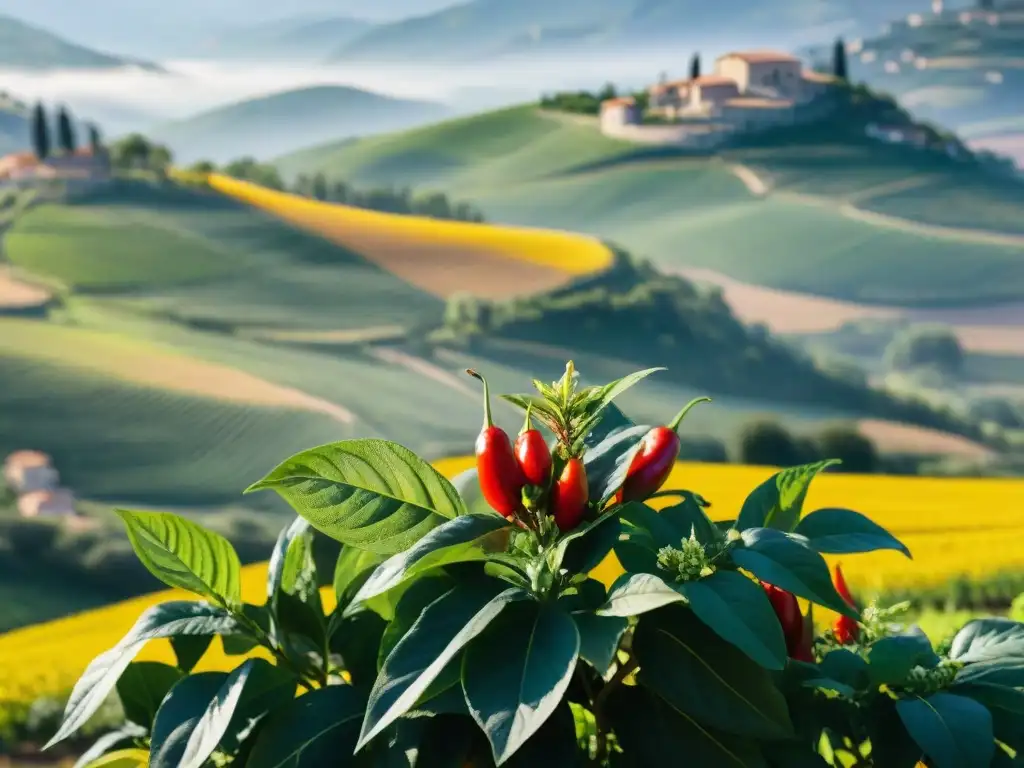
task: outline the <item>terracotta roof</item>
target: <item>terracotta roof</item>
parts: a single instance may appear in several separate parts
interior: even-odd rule
[[[836,81],[836,77],[833,75],[805,69],[801,72],[802,79],[814,82],[831,83]]]
[[[745,61],[749,63],[771,63],[794,62],[800,61],[798,57],[782,52],[776,51],[764,50],[762,51],[746,51],[732,52],[719,57],[717,60],[729,58],[737,58]]]
[[[632,97],[617,97],[619,98],[607,99],[601,103],[601,109],[620,106],[628,106],[635,105],[635,99]]]
[[[775,109],[792,108],[793,102],[789,100],[772,99],[752,97],[733,98],[725,102],[725,106],[741,108],[756,108]]]
[[[692,81],[694,85],[701,86],[708,86],[731,85],[736,86],[736,82],[731,78],[725,76],[715,75],[709,75],[705,76],[702,76]]]
[[[18,450],[8,455],[5,460],[4,464],[5,468],[22,467],[30,467],[51,466],[51,458],[46,454],[42,452],[34,450]]]

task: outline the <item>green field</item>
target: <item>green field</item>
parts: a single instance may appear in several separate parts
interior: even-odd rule
[[[281,159],[278,164],[285,175],[317,171],[361,185],[411,184],[438,188],[477,204],[492,221],[572,229],[614,240],[630,251],[667,268],[707,268],[747,282],[858,301],[929,305],[991,302],[1019,296],[1024,288],[1024,246],[971,237],[943,238],[913,227],[885,226],[856,218],[840,207],[847,203],[925,224],[988,229],[997,233],[1020,233],[1024,214],[1024,185],[990,182],[978,169],[964,169],[944,158],[864,141],[838,145],[826,142],[738,149],[718,158],[698,158],[634,147],[600,136],[595,126],[566,115],[552,116],[522,106],[394,135],[307,150]],[[733,163],[746,165],[767,180],[779,194],[756,198],[730,168]],[[901,192],[898,188],[910,178],[922,178],[922,186]]]
[[[39,206],[23,216],[6,236],[7,259],[28,271],[60,282],[75,290],[105,295],[139,311],[170,315],[182,321],[240,326],[322,329],[360,328],[383,324],[411,325],[440,318],[442,303],[340,246],[221,197],[169,187],[158,188],[135,182],[92,200],[72,204]]]

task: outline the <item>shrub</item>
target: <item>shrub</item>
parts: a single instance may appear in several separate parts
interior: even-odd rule
[[[913,326],[897,335],[886,349],[885,355],[888,365],[895,370],[911,370],[915,368],[930,368],[945,374],[959,374],[963,367],[964,354],[958,338],[952,330],[939,326]]]
[[[820,455],[838,459],[843,463],[839,467],[842,471],[858,473],[872,473],[877,471],[879,466],[879,457],[873,442],[854,428],[844,426],[828,427],[816,436],[815,442]]]
[[[248,490],[273,489],[299,513],[273,547],[264,606],[241,602],[238,556],[225,538],[173,514],[119,511],[137,556],[156,577],[202,597],[149,607],[120,643],[94,660],[74,688],[51,746],[76,732],[115,688],[129,724],[90,753],[90,759],[130,739],[117,765],[185,766],[490,766],[839,766],[983,766],[1023,745],[1019,683],[1024,677],[1024,625],[1004,619],[971,621],[937,654],[921,631],[891,625],[897,608],[857,607],[837,568],[834,584],[822,554],[907,549],[885,530],[852,510],[830,509],[802,514],[808,485],[831,461],[783,470],[753,490],[734,519],[716,524],[703,512],[707,502],[689,490],[661,490],[680,446],[675,431],[692,402],[666,428],[635,425],[611,401],[658,369],[644,370],[604,386],[580,387],[572,363],[552,386],[535,380],[536,394],[502,396],[526,412],[526,427],[515,444],[492,422],[485,381],[485,424],[477,443],[477,467],[450,482],[403,446],[377,439],[347,440],[298,453]],[[314,528],[343,544],[332,575],[337,607],[325,612],[313,550]],[[191,672],[215,635],[233,655],[262,646],[263,657],[244,659],[231,674]],[[840,614],[833,628],[814,639],[796,596]],[[132,661],[146,640],[171,637],[177,665]],[[613,551],[625,570],[609,589],[588,574]],[[674,497],[676,503],[656,513],[649,500]],[[550,443],[531,425],[534,417],[555,437]]]

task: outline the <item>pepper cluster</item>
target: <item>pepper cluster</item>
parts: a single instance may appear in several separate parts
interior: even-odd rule
[[[806,616],[802,614],[796,596],[789,592],[762,581],[762,586],[779,620],[784,636],[789,658],[808,663],[814,663],[813,647],[814,631],[811,613]]]
[[[577,388],[577,374],[570,360],[561,380],[549,386],[537,381],[533,382],[541,396],[527,403],[525,422],[514,444],[506,432],[493,423],[488,382],[480,373],[471,369],[466,372],[481,381],[484,389],[484,423],[475,445],[477,472],[482,495],[491,508],[524,528],[541,530],[547,517],[552,520],[559,531],[568,532],[581,524],[595,505],[591,498],[584,458],[584,436],[597,423],[596,412],[601,406],[601,387]],[[682,409],[668,425],[651,428],[639,442],[621,487],[613,498],[615,503],[645,500],[658,491],[667,480],[680,453],[681,443],[676,430],[691,406],[708,398],[699,398]],[[534,413],[556,437],[552,447],[530,421]]]

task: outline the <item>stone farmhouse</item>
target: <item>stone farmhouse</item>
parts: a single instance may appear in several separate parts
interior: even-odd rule
[[[109,159],[104,151],[94,152],[90,147],[83,147],[70,154],[64,154],[51,156],[42,161],[31,151],[12,154],[0,158],[0,183],[11,183],[21,186],[44,180],[60,180],[80,185],[95,185],[107,182],[111,176],[111,169]]]
[[[12,453],[4,461],[2,473],[5,484],[17,497],[17,506],[20,516],[28,518],[49,517],[72,518],[77,516],[74,504],[74,497],[70,490],[59,487],[59,475],[48,454],[34,450],[20,450]]]
[[[712,146],[737,132],[750,132],[781,125],[790,125],[820,117],[827,105],[821,98],[835,81],[833,77],[805,69],[799,58],[786,53],[771,51],[748,51],[725,54],[716,60],[713,73],[696,78],[658,83],[647,88],[648,104],[644,111],[633,97],[611,99],[602,103],[600,115],[601,130],[607,135],[622,139],[699,147]]]

